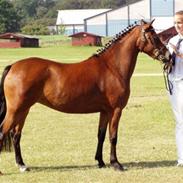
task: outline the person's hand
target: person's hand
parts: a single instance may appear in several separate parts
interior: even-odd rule
[[[177,55],[178,54],[178,50],[177,50],[176,46],[171,43],[169,43],[169,44],[173,50],[173,52]]]
[[[178,52],[177,48],[176,47],[176,46],[171,43],[169,43],[171,47],[172,48],[174,53],[175,53],[177,57],[179,57],[183,59],[183,54]]]

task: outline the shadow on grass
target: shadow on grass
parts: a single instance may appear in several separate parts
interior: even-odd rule
[[[40,171],[56,171],[54,170],[59,171],[66,171],[81,170],[94,169],[98,169],[98,166],[96,165],[78,165],[74,166],[35,166],[31,167],[31,166],[29,167],[31,171],[37,171],[35,172]]]
[[[76,165],[74,166],[35,166],[29,167],[31,173],[42,172],[52,172],[56,171],[65,172],[72,171],[89,170],[95,170],[99,169],[97,165]],[[172,167],[176,167],[176,161],[170,160],[172,161],[156,161],[136,162],[123,163],[124,167],[128,168],[126,169],[127,171],[131,169],[146,169],[155,168]],[[16,173],[4,173],[3,175],[9,176],[19,174],[21,173],[17,171]],[[106,168],[110,168],[111,167],[108,163],[106,166]],[[111,169],[113,169],[112,167]]]
[[[30,170],[34,172],[41,171],[71,171],[80,170],[95,169],[99,169],[97,165],[77,165],[75,166],[38,166],[30,167]],[[134,168],[140,169],[153,168],[171,167],[177,166],[176,165],[176,161],[172,161],[174,160],[170,161],[163,161],[145,162],[135,162],[123,163],[123,164],[127,169]],[[110,168],[110,165],[108,164],[105,166],[108,168]]]
[[[165,160],[167,161],[157,161],[137,162],[124,163],[123,165],[127,167],[128,168],[142,168],[140,169],[149,168],[157,168],[168,167],[172,167],[176,166],[176,163],[178,162],[171,160],[173,161],[169,161]]]

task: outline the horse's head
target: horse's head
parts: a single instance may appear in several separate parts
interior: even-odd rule
[[[138,45],[139,50],[147,54],[153,58],[163,62],[163,63],[167,63],[171,62],[171,55],[167,48],[166,47],[161,41],[155,31],[152,25],[152,23],[155,21],[153,20],[149,23],[147,23],[143,20],[141,20],[140,30],[140,34],[137,43],[137,47]]]

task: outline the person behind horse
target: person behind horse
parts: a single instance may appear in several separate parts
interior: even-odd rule
[[[172,94],[169,95],[169,97],[171,105],[174,115],[176,123],[175,133],[177,150],[178,160],[177,166],[183,166],[183,99],[182,101],[183,93],[183,10],[181,11],[176,12],[174,18],[175,28],[178,34],[173,37],[169,40],[168,46],[169,50],[172,54],[173,66],[172,70],[169,76],[170,81],[172,84]]]

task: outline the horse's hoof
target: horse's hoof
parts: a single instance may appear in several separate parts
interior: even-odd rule
[[[3,174],[0,170],[0,176],[4,175]]]
[[[30,169],[28,167],[24,166],[19,166],[20,173],[21,171],[22,173],[25,172],[30,171]]]
[[[98,166],[100,168],[106,168],[106,167],[105,163],[99,163]]]
[[[106,166],[103,160],[98,160],[98,167],[101,168],[105,168]],[[97,160],[97,159],[96,158],[96,160]]]
[[[111,165],[114,169],[119,171],[123,171],[127,170],[127,168],[123,166],[123,165],[118,162],[113,162],[115,163],[111,163]]]

